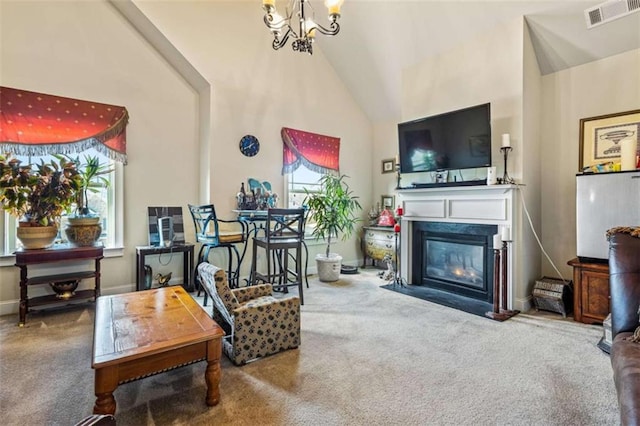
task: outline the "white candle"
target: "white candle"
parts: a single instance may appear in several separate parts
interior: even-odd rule
[[[636,140],[632,138],[627,138],[620,141],[621,149],[621,170],[636,170],[636,159],[637,151]]]
[[[493,237],[493,248],[496,249],[500,249],[502,245],[501,237],[500,234],[495,234]]]
[[[396,154],[395,159],[395,165],[398,165],[399,163],[399,156],[400,155]]]
[[[501,146],[504,147],[510,147],[510,135],[507,133],[503,134],[502,135],[502,141]]]
[[[508,226],[504,226],[501,230],[501,237],[502,241],[511,241],[510,234],[510,229]]]

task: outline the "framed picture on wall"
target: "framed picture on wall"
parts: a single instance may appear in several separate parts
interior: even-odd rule
[[[383,174],[388,173],[393,173],[395,169],[395,161],[392,157],[392,159],[388,159],[382,160],[382,172]]]
[[[382,195],[381,198],[381,203],[382,209],[389,209],[387,210],[393,211],[395,204],[395,197],[392,195]]]
[[[579,173],[588,167],[608,162],[619,162],[621,157],[621,146],[620,142],[625,139],[630,138],[636,141],[636,146],[639,146],[640,136],[640,109],[618,113],[586,118],[580,120],[580,134],[579,138],[580,142],[579,153]]]

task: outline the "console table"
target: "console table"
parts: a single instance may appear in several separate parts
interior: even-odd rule
[[[20,250],[15,252],[16,260],[15,266],[20,267],[20,293],[19,316],[19,325],[23,326],[26,320],[26,316],[30,308],[41,306],[64,303],[74,300],[84,300],[91,299],[96,300],[100,295],[100,261],[103,257],[103,246],[89,247],[74,247],[67,245],[54,245],[52,249]],[[63,282],[67,281],[88,279],[95,278],[95,289],[79,290],[69,299],[60,299],[54,294],[30,298],[28,296],[28,286]],[[28,277],[28,267],[34,265],[84,261],[94,260],[94,269],[50,275],[45,275],[32,277]]]
[[[182,253],[183,257],[183,274],[184,280],[183,287],[188,291],[193,291],[193,285],[190,272],[194,270],[194,244],[190,243],[173,244],[167,247],[163,246],[136,246],[136,291],[144,290],[144,275],[145,257],[151,255],[156,255],[176,253]]]

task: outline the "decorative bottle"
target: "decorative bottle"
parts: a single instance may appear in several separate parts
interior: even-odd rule
[[[244,209],[246,202],[246,194],[244,186],[244,184],[242,181],[240,190],[236,196],[237,200],[237,205],[240,210]]]

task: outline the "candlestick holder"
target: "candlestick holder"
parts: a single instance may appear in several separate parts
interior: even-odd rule
[[[398,286],[402,287],[406,287],[406,280],[401,276],[401,272],[399,268],[399,257],[400,253],[399,246],[399,231],[394,229],[395,239],[395,268],[394,275],[389,284],[391,284],[395,287]]]
[[[502,248],[494,247],[494,278],[493,311],[486,312],[485,316],[491,319],[502,322],[520,313],[520,311],[507,309],[508,303],[508,272],[507,268],[508,260],[508,241],[502,240]]]
[[[509,146],[505,147],[501,147],[500,150],[502,151],[504,159],[504,172],[502,180],[503,185],[504,184],[514,184],[515,182],[509,175],[507,169],[508,156],[509,152],[513,149]]]
[[[400,166],[397,162],[395,165],[395,166],[397,182],[396,189],[401,189],[400,185],[401,181]]]

